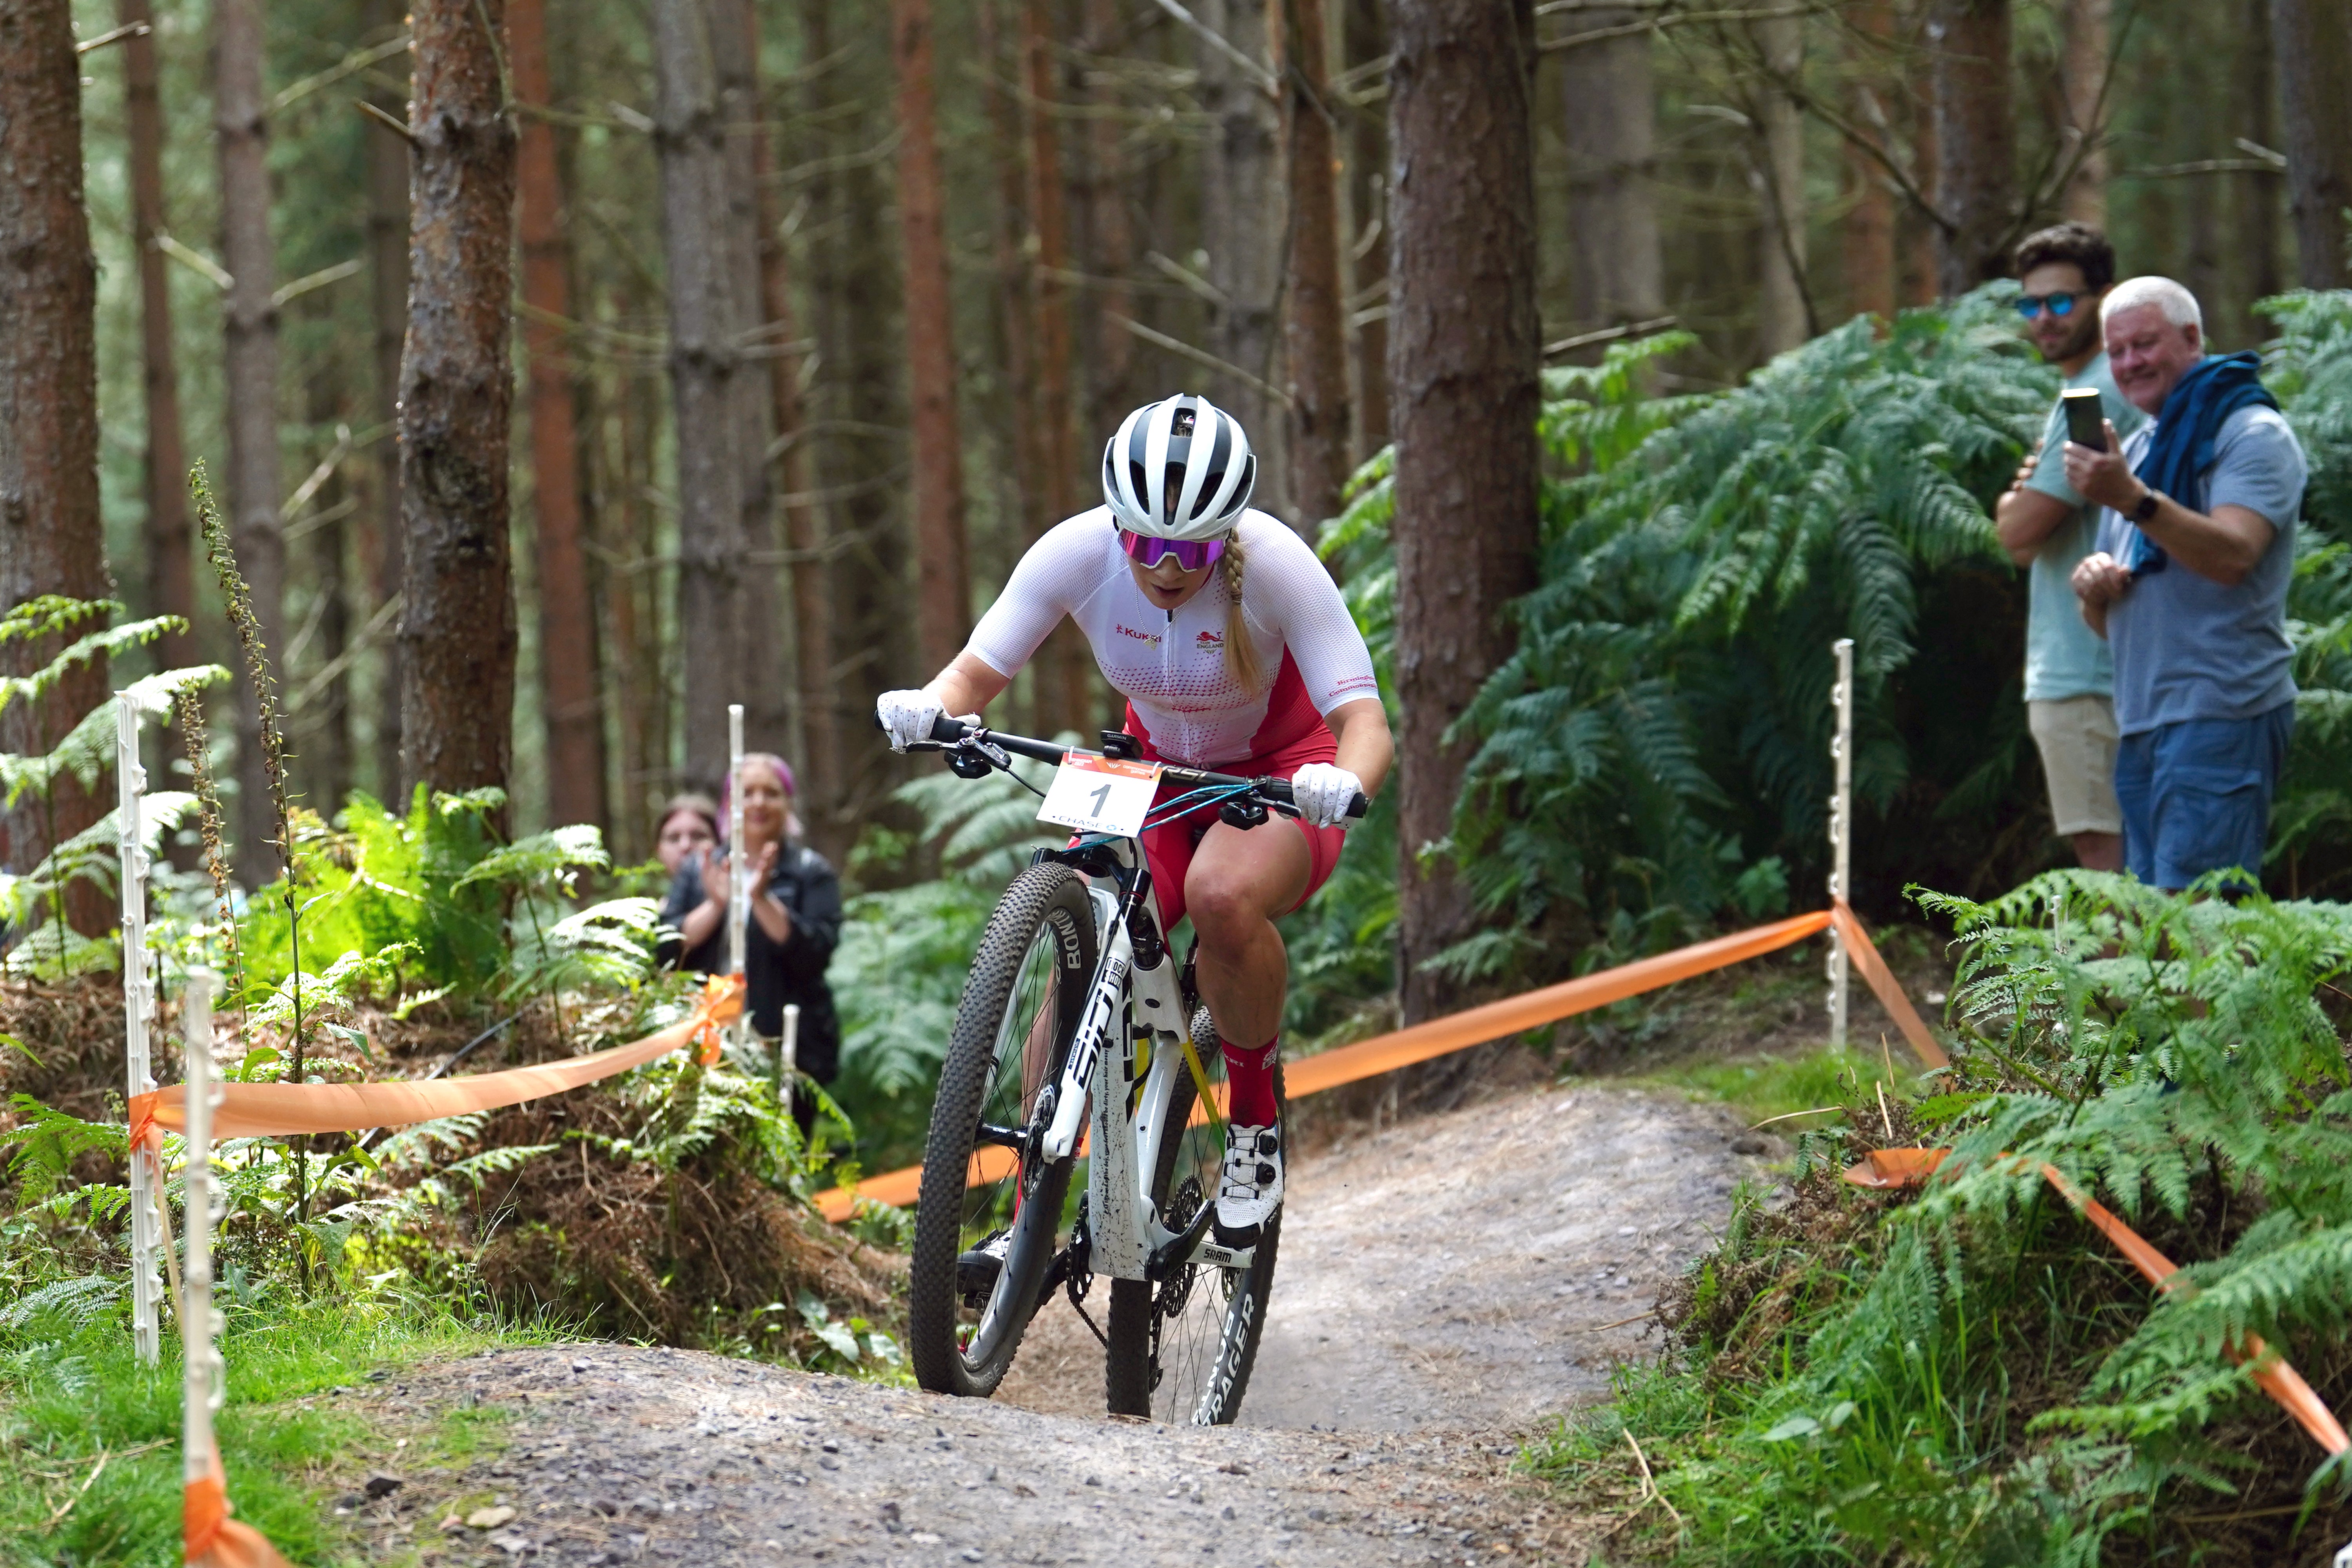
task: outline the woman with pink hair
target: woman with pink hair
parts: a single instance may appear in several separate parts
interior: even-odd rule
[[[800,823],[793,812],[794,777],[789,763],[772,753],[746,753],[740,769],[746,856],[752,890],[744,942],[749,1015],[754,1032],[772,1040],[782,1031],[782,1008],[790,1003],[801,1008],[795,1054],[799,1070],[820,1084],[832,1082],[838,1066],[840,1024],[824,973],[839,940],[844,910],[837,875],[824,858],[800,842]],[[675,959],[683,968],[709,974],[727,962],[725,927],[730,888],[726,847],[719,842],[679,864],[662,918],[681,934]],[[806,1131],[814,1116],[812,1103],[796,1099],[795,1118]],[[719,821],[729,820],[734,780],[720,799]]]

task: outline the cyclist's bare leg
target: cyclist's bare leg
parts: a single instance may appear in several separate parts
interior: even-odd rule
[[[1197,976],[1202,994],[1223,1040],[1253,1048],[1273,1039],[1279,1028],[1287,978],[1286,951],[1272,917],[1297,905],[1311,876],[1312,863],[1304,835],[1289,823],[1279,818],[1245,831],[1220,822],[1210,828],[1192,858],[1184,887],[1186,904],[1199,938]]]

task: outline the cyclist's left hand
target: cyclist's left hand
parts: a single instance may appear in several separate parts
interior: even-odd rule
[[[1362,789],[1361,780],[1354,773],[1332,764],[1317,763],[1303,765],[1291,779],[1294,800],[1304,821],[1315,827],[1348,827],[1353,819],[1347,816],[1348,807]]]

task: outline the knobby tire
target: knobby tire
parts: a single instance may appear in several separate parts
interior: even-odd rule
[[[1041,1284],[1055,1254],[1058,1225],[1076,1159],[1022,1165],[1006,1183],[966,1185],[983,1117],[991,1109],[1025,1124],[1038,1086],[1057,1082],[1075,1036],[1097,960],[1094,918],[1082,879],[1065,866],[1030,866],[1009,885],[992,913],[970,972],[941,1071],[924,1154],[910,1270],[908,1352],[919,1383],[928,1391],[984,1398],[1003,1381],[1037,1304]],[[958,1257],[994,1223],[1009,1223],[1013,1235],[990,1343],[982,1344],[973,1309],[965,1305],[958,1277]],[[1028,1019],[1008,1018],[1025,969],[1033,972],[1042,940],[1049,990]],[[1023,1085],[1023,1052],[1050,1012],[1052,1035],[1033,1084]],[[1006,1106],[1007,1069],[1016,1107]]]

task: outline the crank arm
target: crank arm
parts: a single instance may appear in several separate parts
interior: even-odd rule
[[[1176,1269],[1188,1264],[1198,1263],[1223,1268],[1247,1268],[1254,1262],[1255,1247],[1237,1249],[1223,1247],[1210,1238],[1210,1228],[1214,1217],[1214,1205],[1206,1203],[1182,1232],[1164,1233],[1169,1238],[1152,1250],[1146,1262],[1146,1278],[1155,1283],[1162,1281]]]

